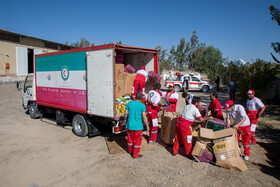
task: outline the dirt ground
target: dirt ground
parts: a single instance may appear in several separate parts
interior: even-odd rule
[[[122,154],[109,154],[105,140],[109,133],[110,129],[105,129],[100,136],[89,138],[81,138],[74,135],[71,130],[71,127],[63,127],[55,125],[55,122],[49,120],[31,119],[25,112],[22,106],[21,92],[17,91],[15,84],[8,85],[0,85],[0,116],[1,120],[0,125],[0,166],[0,186],[38,186],[42,187],[49,186],[83,186],[87,187],[100,186],[209,186],[280,186],[279,154],[280,114],[279,107],[271,106],[262,119],[257,130],[257,144],[251,148],[251,152],[250,161],[245,162],[250,170],[244,172],[232,171],[210,164],[190,160],[183,155],[183,149],[180,149],[181,153],[174,158],[171,154],[172,148],[168,147],[156,146],[156,150],[142,151],[143,157],[139,159],[132,159],[130,155],[126,153]],[[193,94],[201,96],[203,101],[202,105],[206,106],[210,103],[209,94],[194,92]],[[185,103],[181,97],[178,106],[178,111],[182,112]],[[220,100],[223,105],[227,97],[227,93],[220,93]]]

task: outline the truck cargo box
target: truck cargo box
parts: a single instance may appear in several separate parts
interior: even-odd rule
[[[122,93],[121,90],[116,90],[118,86],[118,82],[122,82],[121,77],[115,73],[115,64],[118,63],[123,62],[124,66],[128,64],[132,66],[135,70],[139,70],[141,66],[145,66],[147,72],[152,71],[158,73],[158,52],[156,49],[152,49],[129,46],[118,44],[111,44],[64,51],[53,53],[43,54],[35,56],[36,62],[35,74],[36,82],[36,90],[37,104],[44,106],[66,110],[90,115],[116,119],[115,101],[117,95]],[[122,54],[123,60],[116,59],[117,54]],[[129,88],[125,88],[125,90],[130,90]],[[148,93],[149,89],[145,91]]]

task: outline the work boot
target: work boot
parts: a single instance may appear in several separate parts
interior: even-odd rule
[[[138,157],[137,157],[133,159],[138,159],[144,156],[140,154]]]
[[[249,160],[249,156],[244,156],[244,160],[247,161]]]
[[[149,144],[155,145],[159,144],[155,141],[149,141]]]

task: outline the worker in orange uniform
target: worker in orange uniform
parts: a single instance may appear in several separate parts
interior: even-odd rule
[[[142,97],[142,93],[138,91],[136,94],[136,100],[134,101],[130,101],[126,106],[125,115],[124,115],[126,123],[127,133],[128,147],[128,151],[132,156],[134,158],[139,158],[143,155],[139,155],[141,144],[143,132],[143,121],[148,126],[148,122],[146,114],[146,107],[141,101]]]
[[[147,108],[149,124],[149,144],[157,144],[156,140],[157,136],[158,128],[158,111],[159,111],[163,108],[159,106],[159,104],[162,94],[159,90],[161,86],[158,82],[154,86],[154,90],[151,90],[148,94],[146,100],[147,104]]]
[[[247,92],[248,98],[246,104],[247,109],[246,111],[250,121],[251,126],[250,129],[251,133],[251,137],[250,139],[252,144],[256,144],[256,140],[255,133],[257,125],[258,120],[261,116],[261,115],[265,110],[265,106],[260,99],[254,96],[255,94],[254,90],[250,90]]]
[[[244,160],[248,161],[249,159],[250,153],[249,155],[250,149],[250,139],[251,135],[250,128],[250,121],[243,106],[238,104],[233,104],[235,103],[231,100],[227,100],[225,103],[225,107],[224,108],[226,111],[226,122],[228,127],[231,127],[230,118],[233,118],[234,122],[233,127],[237,129],[237,139],[239,144],[239,138],[241,133],[242,142],[244,149]]]
[[[210,111],[211,109],[211,116],[212,116],[219,119],[224,121],[223,113],[222,112],[222,108],[220,102],[217,100],[218,96],[217,92],[214,92],[210,94],[211,103],[210,104],[208,108]]]
[[[148,73],[146,71],[146,67],[144,66],[142,66],[141,69],[136,72],[136,77],[134,81],[133,89],[132,100],[136,100],[135,99],[136,94],[139,89],[142,94],[142,100],[145,104],[145,84],[148,78]]]
[[[190,128],[194,122],[202,122],[209,119],[214,119],[211,116],[203,118],[200,113],[197,107],[200,105],[201,98],[197,97],[194,97],[191,104],[186,105],[181,116],[180,117],[177,121],[176,125],[175,140],[173,147],[173,156],[177,156],[179,148],[179,144],[182,138],[185,151],[186,155],[190,158],[192,157],[191,153],[192,145],[192,132]]]
[[[163,92],[162,95],[169,101],[171,105],[171,109],[165,111],[170,112],[176,112],[176,108],[179,95],[177,95],[179,94],[175,92],[174,87],[175,89],[175,84],[173,83],[171,83],[166,86],[168,86],[168,90],[167,92]]]

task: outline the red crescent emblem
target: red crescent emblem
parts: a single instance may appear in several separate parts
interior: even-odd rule
[[[64,68],[63,72],[63,76],[66,77],[67,77],[65,73],[67,72]]]

